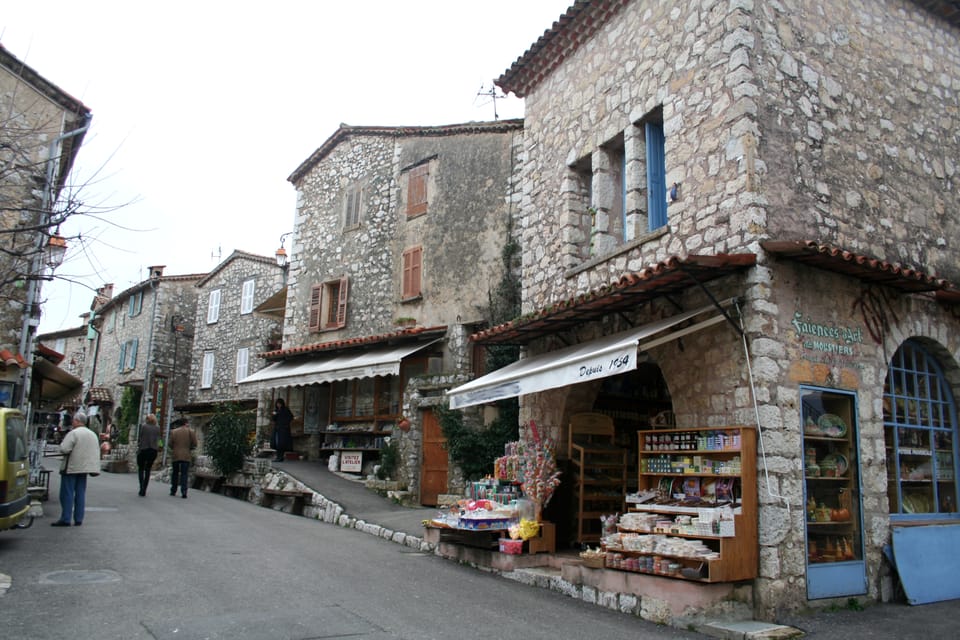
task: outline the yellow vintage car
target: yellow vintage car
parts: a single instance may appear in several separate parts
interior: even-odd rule
[[[25,417],[18,409],[0,408],[0,531],[17,527],[27,516],[30,506],[30,498],[28,490],[29,480],[28,445]]]

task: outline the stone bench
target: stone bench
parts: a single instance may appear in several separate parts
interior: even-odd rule
[[[277,498],[286,499],[290,499],[290,513],[296,515],[303,515],[303,510],[307,500],[313,496],[313,492],[307,489],[297,490],[288,490],[264,488],[262,491],[261,506],[269,508],[273,508],[274,503]]]
[[[225,477],[214,473],[206,471],[198,471],[193,474],[193,484],[192,488],[207,491],[213,493],[219,492]]]

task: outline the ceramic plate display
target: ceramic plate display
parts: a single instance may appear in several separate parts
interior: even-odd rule
[[[821,470],[825,473],[827,469],[836,469],[836,477],[840,477],[844,476],[849,468],[849,464],[847,458],[843,455],[838,453],[834,453],[826,456],[820,463]],[[824,473],[824,475],[834,475],[832,474]]]
[[[820,433],[825,436],[839,438],[845,436],[847,431],[847,427],[843,419],[836,415],[832,414],[822,414],[817,422]]]

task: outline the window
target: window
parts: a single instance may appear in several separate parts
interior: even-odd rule
[[[402,255],[403,264],[402,271],[402,299],[409,299],[416,298],[421,296],[422,273],[422,247],[418,246],[404,251]]]
[[[237,352],[236,369],[236,381],[238,382],[248,376],[249,364],[249,348],[239,348]]]
[[[399,415],[401,408],[401,376],[391,375],[382,377],[335,381],[332,386],[333,414],[335,419],[371,419]]]
[[[428,209],[428,193],[429,163],[424,163],[409,170],[407,177],[407,203],[406,212],[409,217],[426,213]]]
[[[221,289],[211,290],[209,295],[208,302],[207,324],[215,323],[218,321],[221,296]]]
[[[118,371],[122,373],[136,368],[138,345],[138,339],[137,337],[120,344],[120,353],[118,363]]]
[[[203,356],[201,380],[201,388],[208,388],[212,387],[214,367],[215,355],[214,351],[205,351]]]
[[[350,187],[346,194],[344,205],[344,229],[349,229],[357,227],[360,225],[364,196],[365,195],[363,186],[359,184],[355,184]]]
[[[248,314],[252,312],[254,304],[255,281],[254,279],[250,279],[243,282],[242,287],[241,303],[240,314]]]
[[[884,388],[883,413],[887,465],[889,511],[892,517],[958,517],[957,492],[956,404],[949,385],[939,364],[918,341],[908,340],[897,350],[889,366]]]
[[[143,290],[141,290],[131,295],[128,301],[128,316],[133,317],[139,315],[142,309],[143,294]]]
[[[645,123],[647,186],[648,229],[652,231],[667,225],[667,202],[665,156],[665,140],[663,126],[660,122],[649,121]]]
[[[311,296],[309,312],[309,331],[321,331],[342,328],[346,323],[348,284],[347,275],[342,278],[313,286],[311,292]]]

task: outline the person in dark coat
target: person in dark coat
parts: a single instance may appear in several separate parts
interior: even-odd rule
[[[293,420],[293,414],[286,405],[283,399],[278,398],[275,403],[275,408],[271,419],[274,425],[272,440],[272,445],[276,453],[276,461],[282,461],[286,452],[292,450],[292,443],[291,424]]]

